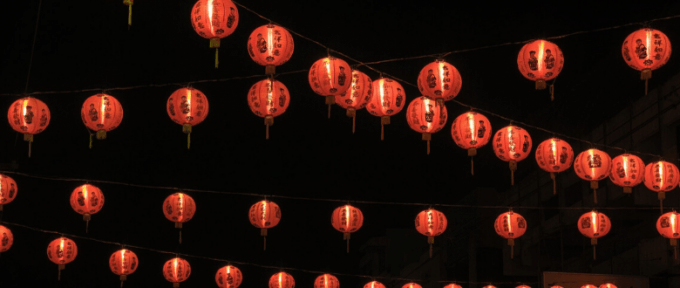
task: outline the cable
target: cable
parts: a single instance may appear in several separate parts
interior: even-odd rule
[[[38,27],[42,2],[42,0],[39,1],[39,2],[36,20],[33,38],[31,51],[27,74],[25,87],[24,92],[24,94],[26,94],[28,89],[29,82],[34,53],[36,40],[37,38]]]

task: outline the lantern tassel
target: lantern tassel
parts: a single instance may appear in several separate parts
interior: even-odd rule
[[[58,264],[58,281],[60,281],[61,277],[61,270],[65,269],[65,265],[64,264],[60,264],[59,266]]]
[[[266,251],[266,242],[267,230],[266,228],[262,228],[261,231],[261,236],[263,236],[264,244],[263,251]]]
[[[552,173],[551,171],[550,176],[551,177],[553,184],[553,194],[556,195],[556,177],[555,173]]]
[[[216,49],[215,58],[215,67],[217,70],[219,63],[219,59],[218,61],[220,42],[220,38],[211,38],[210,41],[210,48],[214,48]]]
[[[423,140],[427,141],[427,155],[431,154],[430,153],[430,146],[431,134],[429,133],[423,133],[422,136],[422,140]]]
[[[215,51],[216,51],[215,56],[215,67],[217,70],[219,63],[219,59],[218,61],[219,53],[219,48],[216,48]]]
[[[511,259],[514,259],[514,239],[508,239],[508,245],[510,246],[511,254]]]
[[[385,140],[384,139],[384,126],[381,122],[381,141]]]
[[[326,95],[326,100],[325,102],[328,106],[328,119],[332,118],[331,117],[331,108],[332,104],[335,104],[335,96],[331,95],[327,96]]]
[[[554,84],[553,84],[551,85],[550,85],[551,101],[554,101]]]
[[[591,244],[593,247],[593,260],[596,260],[596,252],[597,238],[591,238]]]
[[[470,157],[471,161],[471,175],[475,176],[474,175],[474,157]]]
[[[347,247],[346,252],[349,253],[350,249],[349,250],[350,246],[350,233],[344,233],[344,238],[346,241]]]
[[[384,125],[386,125],[390,124],[390,117],[388,116],[385,116],[381,117],[381,141],[385,140],[384,139]]]
[[[92,138],[93,134],[91,133],[89,133],[89,149],[92,149],[92,142],[93,144]]]
[[[129,5],[129,9],[128,26],[128,30],[130,29],[132,16],[132,4]],[[121,286],[122,288],[122,283]]]
[[[267,115],[264,120],[266,127],[266,138],[268,141],[269,137],[269,127],[274,124],[274,117],[270,115]]]
[[[180,287],[180,283],[173,283],[173,288],[179,288]]]
[[[191,133],[187,133],[187,149],[190,150],[191,139],[190,134],[191,136]]]
[[[32,142],[33,141],[29,142],[28,157],[31,158],[32,146]]]
[[[645,80],[645,95],[649,94],[648,93],[648,80],[651,78],[652,74],[652,70],[648,68],[641,70],[641,80]]]
[[[355,131],[355,128],[356,116],[353,116],[352,119],[352,132],[354,135]]]
[[[433,249],[434,237],[430,236],[428,236],[429,252],[429,257],[432,258],[433,253]]]
[[[511,161],[510,160],[509,165],[511,172],[511,185],[515,186],[514,185],[514,171],[517,170],[517,162],[513,161]]]
[[[123,288],[123,285],[124,281],[121,281],[121,283],[120,288]]]

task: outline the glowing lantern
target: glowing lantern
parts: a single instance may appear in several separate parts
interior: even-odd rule
[[[631,154],[622,154],[612,159],[611,170],[609,176],[610,180],[615,184],[622,187],[624,193],[632,193],[632,187],[636,186],[644,181],[645,176],[644,171],[645,164],[643,162],[639,157]]]
[[[615,285],[610,283],[604,283],[606,284],[602,284],[598,287],[601,288],[619,288]]]
[[[428,237],[428,242],[430,247],[429,252],[430,259],[432,255],[433,250],[432,246],[434,242],[434,237],[442,234],[446,230],[447,226],[447,219],[443,213],[434,209],[430,208],[420,212],[415,219],[415,226],[417,231],[422,234]]]
[[[74,189],[70,197],[70,203],[72,207],[75,211],[83,216],[83,220],[86,221],[86,232],[89,225],[89,223],[92,214],[99,212],[102,208],[104,204],[105,199],[103,194],[99,188],[93,185],[88,184],[84,184]]]
[[[0,174],[0,211],[3,211],[3,205],[11,203],[15,198],[18,191],[18,187],[15,181],[10,177],[4,174]]]
[[[249,218],[252,225],[261,229],[261,236],[263,236],[264,242],[264,250],[266,250],[266,243],[267,229],[274,227],[278,224],[281,218],[281,212],[279,206],[275,203],[267,200],[263,200],[258,202],[251,206],[249,213]]]
[[[540,168],[549,173],[551,178],[553,181],[553,191],[556,195],[556,177],[555,173],[563,172],[564,171],[571,167],[573,161],[574,155],[572,147],[567,142],[557,138],[551,138],[544,141],[536,147],[536,160]]]
[[[181,232],[182,224],[191,220],[194,215],[196,208],[193,198],[188,195],[181,192],[178,192],[171,195],[166,198],[163,204],[163,211],[166,218],[171,221],[175,222],[175,228],[180,229],[179,234],[179,243],[182,243],[182,234]]]
[[[680,239],[680,214],[674,211],[663,214],[657,221],[656,227],[659,233],[665,238],[670,239],[670,245],[674,251],[674,258],[677,259],[677,253],[678,239]]]
[[[549,288],[565,288],[563,287],[558,285],[554,285]]]
[[[511,259],[514,258],[514,246],[515,242],[514,239],[521,237],[525,233],[527,228],[527,224],[525,218],[518,214],[511,211],[500,214],[495,221],[494,226],[496,233],[502,237],[508,239],[508,244],[511,248]]]
[[[129,6],[129,10],[128,25],[128,30],[131,25],[132,9],[133,3],[134,5],[134,0],[123,0],[124,5],[125,5]]]
[[[596,251],[597,239],[603,237],[608,234],[611,228],[611,223],[609,219],[605,214],[595,211],[591,211],[584,214],[580,217],[578,224],[579,231],[585,236],[591,239],[591,245],[593,245],[593,259],[596,259]]]
[[[588,284],[581,286],[581,288],[598,288],[598,286],[591,284]]]
[[[239,287],[243,279],[241,271],[236,267],[228,265],[219,269],[216,274],[215,279],[218,287],[223,288],[235,288]]]
[[[599,187],[598,181],[603,179],[609,176],[611,168],[611,157],[606,153],[597,149],[589,149],[578,154],[574,161],[574,169],[578,177],[582,179],[590,182],[590,187],[594,192],[594,203],[597,203],[597,190]]]
[[[167,113],[174,122],[183,126],[183,131],[187,136],[187,148],[190,149],[190,135],[192,131],[192,126],[198,125],[200,123],[207,117],[209,110],[209,106],[207,98],[202,92],[189,86],[188,88],[181,88],[175,91],[169,98],[167,102]]]
[[[658,199],[660,200],[661,210],[663,213],[663,199],[665,199],[665,193],[670,191],[677,187],[680,180],[680,173],[678,170],[677,166],[672,163],[663,161],[649,163],[645,168],[645,173],[644,184],[648,189],[658,193]]]
[[[652,75],[652,70],[656,70],[667,63],[671,55],[672,50],[670,41],[665,34],[658,30],[647,28],[643,28],[632,33],[626,38],[622,46],[622,55],[626,63],[632,68],[641,71],[641,80],[645,80],[645,94],[647,94],[648,80]]]
[[[272,276],[269,281],[269,288],[293,288],[295,287],[295,283],[294,278],[289,274],[284,272],[280,272],[273,275]]]
[[[310,69],[308,77],[309,83],[313,91],[319,95],[326,97],[326,103],[328,106],[328,118],[330,118],[331,105],[335,103],[335,96],[345,93],[349,88],[352,81],[346,77],[351,74],[351,68],[344,60],[329,56],[316,61]]]
[[[349,253],[349,246],[350,234],[359,230],[363,224],[363,215],[360,209],[357,208],[350,205],[344,205],[335,209],[332,215],[331,222],[332,226],[337,230],[343,233],[343,240],[347,240],[347,253]]]
[[[338,279],[334,276],[330,274],[324,274],[317,277],[314,282],[314,288],[338,288],[340,287]]]
[[[422,288],[422,286],[416,283],[410,282],[412,283],[408,283],[402,286],[402,288]]]
[[[215,61],[215,68],[218,68],[218,49],[220,46],[220,39],[228,36],[233,33],[238,25],[239,15],[237,8],[231,0],[199,0],[192,9],[191,18],[192,25],[195,31],[202,37],[210,40],[210,48],[216,48]]]
[[[372,96],[372,80],[365,74],[360,71],[352,69],[352,78],[350,87],[346,92],[335,95],[335,103],[347,110],[346,115],[352,118],[352,131],[354,134],[355,128],[356,110],[363,109],[369,102]]]
[[[438,103],[443,104],[444,101],[448,101],[454,99],[458,94],[462,86],[462,79],[457,69],[452,65],[442,60],[438,60],[425,66],[420,72],[418,79],[418,87],[420,92],[424,95],[436,100]]]
[[[11,230],[4,226],[0,225],[0,253],[8,251],[11,247],[13,243],[13,235],[11,231]]]
[[[271,79],[264,79],[254,84],[251,88],[248,95],[248,104],[252,112],[256,115],[264,118],[264,122],[266,126],[266,139],[269,139],[269,128],[274,122],[274,118],[284,113],[288,107],[290,102],[290,96],[288,89],[282,82]]]
[[[385,285],[380,282],[376,281],[371,281],[363,286],[363,288],[386,288]]]
[[[294,43],[293,38],[287,30],[279,26],[272,24],[268,24],[259,27],[250,34],[247,47],[250,57],[258,64],[266,67],[266,74],[270,75],[275,73],[275,67],[286,63],[292,56],[294,49]]]
[[[427,141],[427,154],[430,155],[430,146],[431,134],[440,131],[446,123],[447,117],[447,110],[444,104],[424,96],[412,100],[407,109],[407,121],[410,127],[417,132],[422,133],[422,140]]]
[[[525,130],[519,127],[510,125],[503,128],[497,131],[494,137],[493,147],[497,157],[502,160],[508,162],[511,172],[511,185],[514,185],[514,173],[517,169],[517,162],[526,158],[531,153],[532,143],[529,133]]]
[[[179,287],[181,282],[186,281],[189,277],[191,273],[191,267],[188,261],[181,258],[177,257],[170,260],[166,261],[163,267],[163,274],[166,280],[172,283],[175,288]]]
[[[381,140],[384,140],[384,125],[390,124],[390,116],[396,115],[398,113],[403,109],[406,100],[406,96],[402,86],[397,81],[387,78],[381,78],[372,82],[372,88],[373,94],[370,101],[366,107],[369,113],[373,115],[381,118]]]
[[[468,154],[471,158],[471,174],[474,175],[474,165],[473,158],[477,153],[477,149],[480,148],[488,143],[492,136],[492,130],[490,122],[483,114],[471,111],[462,114],[453,121],[451,128],[451,134],[454,141],[459,147],[468,150]]]
[[[564,59],[562,52],[557,45],[549,41],[543,40],[538,40],[525,44],[520,51],[517,60],[518,67],[522,75],[529,80],[536,81],[536,89],[546,89],[546,81],[551,80],[558,76],[563,67]],[[554,94],[551,86],[551,100]]]
[[[106,139],[106,133],[118,127],[122,121],[123,117],[123,110],[121,105],[117,99],[104,93],[90,96],[84,103],[81,110],[81,117],[86,127],[92,130],[97,131],[96,136],[97,140]],[[90,140],[90,149],[92,145]]]
[[[138,259],[135,253],[127,249],[122,249],[115,252],[110,256],[109,263],[110,268],[113,273],[120,276],[121,286],[123,285],[123,281],[127,280],[127,275],[130,275],[135,272],[138,266]]]
[[[47,252],[48,259],[54,263],[58,265],[58,281],[60,278],[61,270],[65,269],[65,265],[71,262],[76,258],[78,251],[77,247],[74,241],[65,237],[61,237],[54,240],[48,245]]]
[[[28,156],[31,157],[31,148],[33,140],[33,135],[40,133],[46,129],[50,122],[50,111],[45,103],[33,97],[25,97],[14,102],[10,107],[8,114],[8,121],[13,129],[18,132],[24,134],[24,141],[29,141],[29,149]]]
[[[463,288],[462,286],[455,284],[449,284],[445,286],[443,287],[445,288]]]

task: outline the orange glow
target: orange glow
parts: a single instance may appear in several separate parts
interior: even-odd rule
[[[121,252],[121,264],[125,263],[125,255],[126,251],[124,248]],[[125,270],[126,265],[121,265],[121,273],[124,274],[126,269]]]
[[[474,114],[468,111],[467,116],[469,127],[471,134],[471,140],[476,142],[477,140],[477,136],[475,124],[476,124],[474,118]]]
[[[187,91],[187,106],[191,109],[188,109],[187,117],[188,116],[192,116],[192,113],[193,107],[191,103],[192,101],[192,91],[193,90],[189,89]]]
[[[28,100],[28,98],[25,98],[22,105],[23,111],[22,116],[26,116],[27,112]],[[27,125],[25,121],[25,117],[20,117],[23,124],[23,126],[25,126]]]
[[[659,176],[660,180],[659,187],[662,187],[662,190],[665,185],[665,180],[666,180],[664,176],[664,171],[665,169],[664,162],[660,161],[658,162],[659,168]]]
[[[672,232],[673,234],[677,233],[676,217],[677,217],[675,213],[673,213],[672,215],[671,213],[670,219]]]
[[[591,211],[591,217],[593,233],[597,233],[598,231],[598,224],[599,222],[597,218],[597,213],[593,211],[592,213]]]
[[[439,62],[439,66],[438,68],[440,76],[439,74],[439,76],[442,93],[443,95],[445,88],[444,90],[445,84],[445,80],[444,69],[445,63],[443,62]]]
[[[178,274],[177,269],[178,271],[178,259],[176,258],[174,259],[173,260],[173,277],[175,277],[176,278]]]
[[[509,213],[506,218],[507,218],[508,231],[509,233],[513,233],[512,225],[511,220],[512,217],[510,216],[513,215]]]
[[[381,78],[379,81],[380,97],[380,103],[384,103],[384,92],[385,94],[384,87],[384,79]],[[385,107],[382,106],[384,105],[380,105],[380,108],[383,113],[385,113]]]
[[[646,32],[646,41],[647,55],[646,59],[650,59],[652,54],[651,45],[652,35],[652,31],[651,29],[647,29]]]
[[[349,205],[345,205],[346,222],[346,228],[347,232],[349,230],[350,222],[350,210]]]
[[[282,273],[279,273],[278,276],[278,284],[279,286],[277,287],[281,288],[282,286]]]
[[[262,202],[261,200],[262,206],[262,212],[261,223],[264,228],[266,224],[267,214],[267,202],[263,200]]]
[[[64,249],[64,238],[61,238],[60,245],[60,250],[63,251]],[[58,257],[61,259],[65,258],[64,257],[63,255],[65,254],[62,254],[62,257]]]
[[[543,69],[543,65],[544,51],[545,42],[544,40],[540,40],[538,56],[538,71],[542,71]]]
[[[211,34],[215,34],[214,28],[212,24],[213,22],[213,0],[208,0],[207,9],[208,7],[208,20],[209,18],[208,25],[210,26]]]
[[[267,45],[268,43],[268,49],[267,47],[268,52],[268,56],[272,57],[273,45],[273,41],[272,28],[267,27],[268,40]]]
[[[331,71],[330,59],[326,58],[324,62],[326,67],[329,84],[329,86],[331,89],[334,88],[332,76]]]
[[[183,208],[183,195],[181,192],[178,196],[178,209],[180,213],[180,217],[179,215],[178,219],[180,222],[183,218],[183,213],[182,213],[184,209]]]

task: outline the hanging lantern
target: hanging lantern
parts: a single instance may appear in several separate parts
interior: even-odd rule
[[[190,136],[192,131],[192,127],[204,121],[208,114],[209,110],[209,106],[207,98],[202,92],[189,86],[188,88],[181,88],[175,91],[169,98],[167,102],[167,110],[168,114],[173,121],[178,124],[183,125],[183,131],[187,136],[187,148],[190,149]]]
[[[645,177],[644,170],[645,165],[639,157],[631,154],[623,154],[612,158],[611,170],[609,176],[610,180],[615,184],[622,187],[624,193],[632,193],[632,188],[643,182]]]
[[[24,134],[24,141],[29,141],[29,149],[28,156],[31,157],[31,148],[34,135],[44,131],[50,123],[50,112],[46,104],[35,98],[29,97],[16,100],[10,107],[8,114],[8,121],[13,129],[18,132]]]
[[[352,132],[355,133],[355,128],[356,110],[363,109],[369,102],[372,96],[372,80],[365,74],[360,71],[352,69],[352,78],[350,87],[346,92],[335,95],[335,103],[347,110],[346,115],[352,118]]]
[[[319,95],[326,97],[326,103],[328,106],[328,118],[330,118],[331,105],[335,103],[335,96],[345,93],[349,88],[351,83],[350,79],[347,79],[348,74],[351,75],[351,68],[344,60],[330,56],[317,60],[311,67],[308,77],[309,83],[313,91]]]
[[[264,122],[266,126],[266,139],[269,139],[269,128],[274,122],[274,118],[284,113],[288,107],[290,102],[290,96],[288,89],[282,82],[268,78],[255,83],[251,88],[248,95],[248,104],[252,112],[256,115],[264,118]]]
[[[508,244],[511,250],[511,259],[515,258],[514,257],[514,247],[515,241],[513,240],[522,236],[526,232],[527,226],[526,220],[521,215],[510,210],[511,211],[500,214],[495,221],[494,225],[496,233],[502,237],[508,239]]]
[[[604,283],[606,284],[602,284],[598,287],[601,288],[619,288],[615,285],[610,283]]]
[[[371,281],[363,286],[363,288],[386,288],[385,285],[380,282],[376,281]]]
[[[218,68],[218,49],[220,46],[220,39],[228,36],[232,34],[238,25],[239,15],[237,8],[231,0],[199,0],[192,9],[191,18],[192,25],[195,31],[202,37],[210,40],[210,48],[216,48],[215,61],[215,68]]]
[[[609,176],[611,168],[611,158],[607,153],[597,149],[589,149],[578,154],[574,161],[574,169],[578,177],[582,179],[590,182],[590,188],[593,189],[594,199],[594,203],[597,203],[597,190],[599,187],[598,181],[603,179]]]
[[[363,215],[360,209],[357,208],[350,205],[344,205],[335,209],[332,215],[331,222],[332,226],[337,230],[343,233],[343,240],[347,240],[347,253],[349,253],[349,246],[350,234],[359,230],[363,224]]]
[[[280,272],[273,275],[272,276],[269,281],[269,288],[293,288],[295,287],[295,283],[294,278],[289,274],[284,272]]]
[[[680,239],[680,214],[674,211],[663,214],[657,221],[656,227],[659,233],[665,238],[670,239],[670,245],[674,251],[674,259],[677,259],[678,249],[678,239]]]
[[[546,89],[546,82],[557,77],[563,68],[564,58],[562,52],[556,44],[546,40],[538,40],[525,44],[520,51],[517,60],[518,67],[522,75],[529,80],[536,81],[536,90]],[[553,89],[551,86],[551,99],[554,99]]]
[[[443,287],[445,288],[463,288],[462,286],[455,284],[449,284],[445,286]]]
[[[502,160],[508,162],[511,172],[511,185],[514,185],[514,173],[517,169],[517,162],[518,162],[526,158],[531,152],[532,144],[529,133],[525,130],[519,127],[511,125],[503,128],[497,131],[494,137],[494,143],[493,147],[497,157]]]
[[[536,151],[536,160],[540,168],[549,173],[553,183],[553,191],[556,195],[556,177],[555,173],[559,173],[565,171],[571,167],[574,157],[573,149],[567,142],[557,138],[550,138],[538,145]]]
[[[61,270],[65,269],[65,265],[71,262],[76,258],[78,251],[77,247],[74,241],[65,237],[61,237],[54,240],[48,245],[47,252],[48,259],[54,263],[58,265],[58,281],[60,278]]]
[[[580,217],[578,225],[579,231],[585,236],[591,239],[591,245],[593,245],[593,259],[596,260],[596,251],[597,239],[603,237],[608,234],[611,228],[611,223],[609,219],[605,214],[595,211],[591,211],[584,214]]]
[[[178,288],[180,285],[180,283],[186,281],[189,277],[191,273],[191,267],[188,261],[181,258],[177,257],[170,260],[166,261],[163,267],[163,274],[166,280],[172,283],[174,288]]]
[[[11,247],[13,243],[13,235],[10,229],[2,225],[0,225],[0,253],[8,251]]]
[[[267,229],[275,227],[279,222],[281,218],[281,212],[279,206],[275,203],[267,200],[263,200],[256,203],[252,205],[249,211],[249,217],[251,224],[256,227],[261,229],[261,236],[263,236],[264,242],[264,250],[266,250],[266,243]]]
[[[645,168],[644,184],[648,189],[658,193],[658,198],[660,201],[661,212],[663,213],[663,199],[665,199],[665,193],[670,191],[677,187],[680,180],[679,172],[677,166],[672,163],[663,161],[649,163]]]
[[[115,252],[110,256],[109,263],[110,268],[113,273],[120,276],[121,288],[123,284],[123,281],[127,280],[127,276],[135,272],[138,266],[138,259],[135,253],[127,249],[122,249]]]
[[[83,104],[81,111],[81,117],[85,126],[91,130],[97,131],[96,136],[98,140],[106,139],[106,133],[118,127],[123,119],[123,110],[121,105],[117,99],[109,95],[101,93],[90,97]],[[90,149],[93,143],[90,140]]]
[[[123,0],[124,5],[130,6],[129,7],[128,25],[128,30],[131,25],[132,9],[133,3],[134,5],[134,0]]]
[[[15,181],[10,177],[4,174],[0,174],[0,211],[3,211],[3,205],[11,203],[15,198],[18,191],[18,187]]]
[[[86,221],[86,233],[88,228],[91,215],[100,211],[104,204],[105,199],[103,194],[99,188],[93,185],[85,184],[74,189],[70,197],[70,204],[75,211],[83,216],[83,220]]]
[[[314,288],[338,288],[340,287],[338,279],[334,276],[330,274],[324,274],[317,277],[314,282]]]
[[[422,234],[428,237],[428,242],[430,247],[429,252],[430,259],[432,258],[433,250],[432,246],[434,242],[434,237],[442,234],[446,230],[447,226],[447,220],[444,213],[431,208],[420,212],[415,219],[415,226],[417,231]]]
[[[451,134],[454,141],[459,147],[468,150],[468,154],[471,158],[471,175],[474,175],[474,163],[473,158],[477,153],[477,149],[480,148],[488,143],[492,136],[492,129],[489,121],[483,114],[471,111],[462,114],[453,121],[451,128]]]
[[[426,96],[422,96],[413,100],[409,105],[407,109],[407,121],[410,127],[417,132],[422,133],[422,140],[427,141],[427,154],[430,155],[430,146],[431,134],[440,131],[445,126],[447,118],[447,110],[445,105]]]
[[[236,267],[228,265],[219,269],[216,274],[215,279],[218,287],[223,288],[235,288],[239,287],[243,279],[241,271]]]
[[[272,24],[268,24],[259,27],[250,34],[248,41],[248,52],[252,60],[261,65],[266,67],[265,73],[270,75],[275,73],[275,67],[286,63],[292,56],[294,49],[294,43],[292,35],[285,28]]]
[[[182,243],[182,231],[181,233],[182,224],[192,219],[196,210],[195,202],[194,202],[193,198],[186,194],[181,192],[177,192],[167,197],[164,202],[163,207],[163,211],[166,218],[171,221],[175,222],[175,228],[180,229],[179,234],[179,243]]]
[[[384,125],[390,124],[390,116],[395,115],[401,111],[405,105],[406,97],[403,87],[396,81],[388,78],[381,78],[372,82],[372,88],[373,94],[370,101],[366,107],[369,113],[373,115],[381,118],[381,140],[384,140]]]
[[[420,72],[417,83],[420,92],[424,95],[436,100],[440,105],[445,101],[453,100],[458,94],[462,86],[462,79],[457,69],[452,65],[442,60],[437,60],[425,66]]]
[[[632,33],[625,39],[622,48],[622,55],[626,63],[632,68],[641,71],[641,80],[645,80],[645,95],[647,94],[648,82],[652,75],[652,70],[656,70],[667,63],[671,55],[671,44],[667,36],[659,30],[647,28],[643,28]]]
[[[408,283],[402,286],[402,288],[422,288],[422,286],[416,283],[410,282],[412,283]]]

